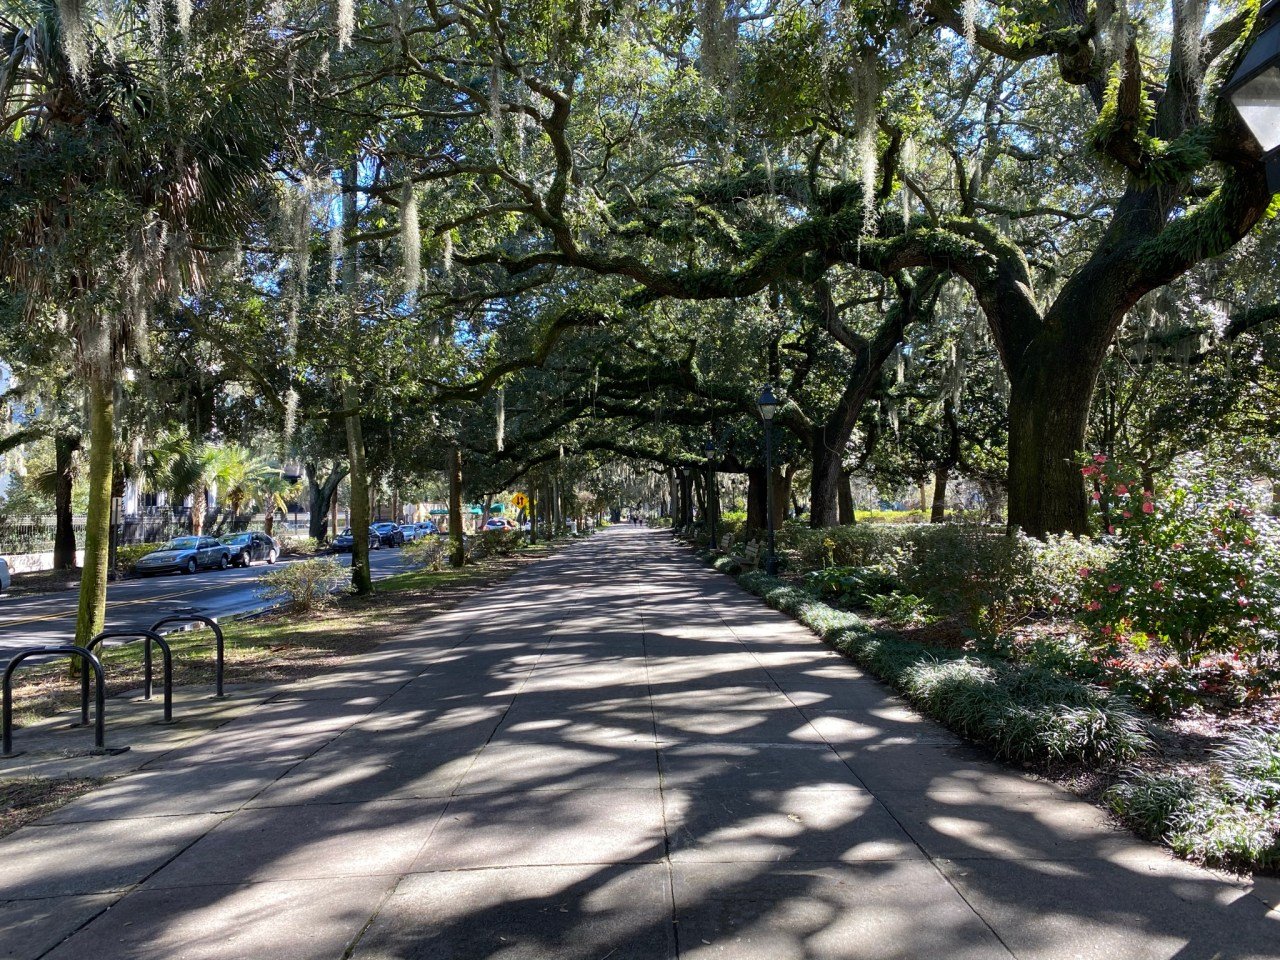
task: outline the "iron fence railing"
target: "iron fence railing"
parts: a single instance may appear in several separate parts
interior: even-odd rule
[[[56,522],[55,515],[11,516],[0,514],[0,555],[40,554],[53,551]],[[190,532],[190,512],[186,509],[174,510],[155,510],[123,517],[119,523],[117,543],[121,545],[162,542]],[[228,510],[214,509],[207,514],[204,525],[205,534],[215,536],[262,527],[264,518],[260,515],[239,514],[233,521]],[[307,535],[308,516],[304,513],[299,516],[292,513],[286,520],[278,515],[274,525],[276,535]],[[84,516],[74,516],[72,525],[77,547],[83,547],[86,521]]]

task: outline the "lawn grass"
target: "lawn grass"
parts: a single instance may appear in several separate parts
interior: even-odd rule
[[[538,543],[504,556],[486,557],[461,568],[407,570],[375,581],[375,593],[367,597],[348,596],[304,617],[283,612],[221,622],[225,640],[225,683],[230,684],[287,682],[327,672],[348,658],[368,651],[408,623],[416,623],[449,608],[557,550],[562,543]],[[73,708],[78,703],[79,685],[69,677],[65,660],[22,670],[14,687],[15,726],[19,727]],[[165,635],[173,651],[174,686],[213,685],[215,678],[214,644],[211,630],[198,629]],[[141,687],[143,643],[135,642],[102,650],[108,697]],[[155,683],[161,683],[161,663],[158,650],[155,654]]]

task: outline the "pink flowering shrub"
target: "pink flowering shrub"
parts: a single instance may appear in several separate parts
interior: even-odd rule
[[[1140,652],[1151,650],[1165,657],[1162,671],[1186,686],[1185,668],[1196,672],[1206,657],[1222,655],[1257,669],[1274,664],[1280,635],[1280,533],[1273,519],[1257,515],[1231,494],[1232,485],[1208,470],[1199,469],[1158,495],[1099,454],[1082,468],[1114,554],[1104,569],[1081,568],[1083,620],[1094,631],[1098,647],[1116,659],[1126,644]]]

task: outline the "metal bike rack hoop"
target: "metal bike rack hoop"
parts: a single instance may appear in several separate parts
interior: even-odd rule
[[[160,647],[163,664],[163,723],[173,722],[172,699],[172,653],[168,642],[159,634],[152,630],[135,630],[119,629],[101,632],[89,641],[85,649],[92,652],[97,645],[108,639],[144,639],[144,700],[151,700],[153,692],[153,662],[151,646],[153,642]],[[87,685],[82,683],[82,716],[87,710]]]
[[[7,757],[15,756],[12,746],[12,677],[18,666],[25,660],[33,656],[60,655],[80,657],[83,662],[82,677],[82,690],[85,694],[82,704],[82,719],[87,723],[87,704],[88,670],[92,669],[95,676],[95,754],[115,754],[127,751],[128,747],[107,749],[105,745],[105,685],[103,668],[99,660],[88,649],[73,645],[29,647],[18,651],[9,661],[3,674],[0,715],[0,755]]]
[[[193,613],[176,613],[162,618],[154,623],[149,629],[151,633],[158,633],[160,628],[171,624],[186,623],[202,623],[211,628],[215,636],[216,650],[216,698],[224,698],[224,669],[225,651],[224,636],[222,631],[215,619],[204,615]]]

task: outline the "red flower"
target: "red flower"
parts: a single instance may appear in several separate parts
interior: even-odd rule
[[[1162,592],[1165,588],[1165,583],[1161,580],[1157,580],[1152,583],[1152,588],[1158,592]]]
[[[1093,456],[1094,463],[1103,464],[1107,462],[1109,458],[1105,454],[1098,453]]]
[[[1133,516],[1132,512],[1128,510],[1124,510],[1122,513],[1122,517],[1125,519],[1129,519]]]
[[[1095,475],[1099,472],[1099,468],[1093,465],[1089,465],[1082,468],[1081,472],[1083,476],[1088,477]]]
[[[1108,586],[1108,592],[1114,594],[1119,592],[1122,588],[1122,586],[1118,584],[1112,584]]]
[[[1093,600],[1087,605],[1087,609],[1092,612],[1095,612],[1101,609],[1101,604],[1098,600]]]
[[[1080,567],[1077,572],[1079,577],[1083,578],[1087,578],[1091,573],[1090,568],[1086,567]]]
[[[1118,495],[1126,495],[1129,493],[1129,489],[1127,485],[1123,483],[1121,483],[1116,486],[1115,491]]]
[[[1142,510],[1144,514],[1149,514],[1153,513],[1154,509],[1153,504],[1149,501],[1144,502],[1142,506]]]

